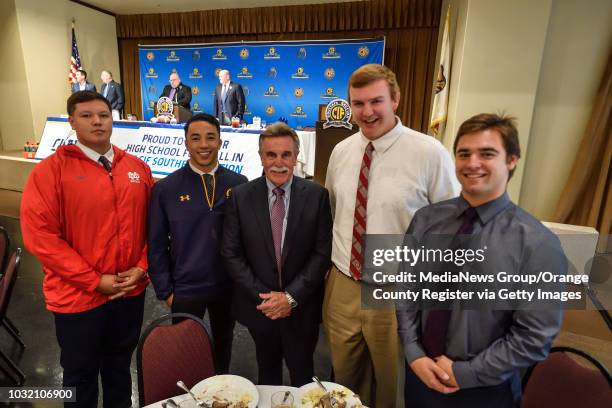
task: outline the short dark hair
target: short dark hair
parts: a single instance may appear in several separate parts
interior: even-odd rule
[[[187,139],[189,128],[192,123],[197,122],[206,122],[212,124],[216,129],[220,138],[220,126],[217,118],[209,114],[205,113],[201,113],[193,116],[185,123],[184,132],[185,130],[185,139]]]
[[[502,139],[503,145],[509,160],[511,156],[521,157],[521,152],[518,135],[518,131],[516,127],[516,118],[503,113],[499,114],[489,113],[481,113],[470,118],[463,122],[459,128],[453,146],[453,151],[456,155],[457,146],[461,137],[466,134],[492,129],[498,131]],[[509,171],[509,180],[512,176],[515,169]]]
[[[87,72],[86,71],[82,69],[78,69],[77,72],[81,73],[85,78],[86,80],[87,76]]]
[[[260,135],[259,140],[259,153],[262,153],[262,148],[263,142],[266,138],[279,137],[292,137],[296,150],[296,155],[300,150],[300,144],[298,136],[296,132],[289,126],[285,122],[278,121],[266,127]]]
[[[108,100],[98,93],[93,91],[86,90],[84,91],[78,91],[74,93],[68,98],[67,103],[67,111],[70,116],[72,116],[76,108],[77,104],[91,101],[95,100],[99,100],[104,102],[110,111],[112,111],[111,105]]]

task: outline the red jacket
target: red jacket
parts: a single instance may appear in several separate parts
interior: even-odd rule
[[[113,146],[114,152],[112,179],[102,166],[90,159],[75,145],[61,146],[55,153],[35,166],[26,183],[23,194],[21,209],[21,224],[24,243],[27,249],[41,261],[44,274],[43,291],[48,309],[54,312],[73,313],[90,310],[108,302],[108,296],[95,291],[102,274],[116,274],[135,266],[147,270],[146,227],[148,203],[153,181],[149,167],[139,159]],[[146,288],[149,280],[144,280],[129,296],[137,295]]]

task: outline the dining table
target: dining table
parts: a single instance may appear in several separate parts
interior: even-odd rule
[[[297,400],[298,396],[298,388],[289,386],[263,385],[256,385],[259,396],[259,400],[257,406],[259,408],[271,408],[271,398],[274,393],[281,391],[290,391],[295,399],[294,406],[299,408],[300,404]],[[185,393],[172,397],[172,400],[178,404],[189,400],[193,401],[189,394]],[[146,406],[143,408],[162,408],[162,404],[168,400],[166,399],[162,400]]]

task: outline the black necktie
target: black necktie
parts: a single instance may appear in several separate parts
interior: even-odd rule
[[[446,350],[446,342],[448,327],[451,315],[451,310],[431,310],[428,315],[424,328],[421,342],[428,357],[434,358],[445,354]],[[472,234],[474,227],[474,223],[478,217],[475,208],[470,207],[463,213],[463,223],[455,235],[468,234]]]
[[[104,156],[100,156],[100,157],[98,160],[103,166],[104,167],[106,171],[110,173],[112,169],[112,165],[110,161]]]
[[[208,193],[212,195],[214,190],[213,189],[213,177],[212,175],[207,173],[208,174],[204,174],[204,181],[205,179],[206,186]]]

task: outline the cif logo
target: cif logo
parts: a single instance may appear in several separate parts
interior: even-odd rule
[[[252,113],[249,109],[247,104],[245,104],[244,113],[245,116],[250,115],[252,115]]]
[[[249,53],[248,49],[244,48],[240,50],[240,58],[243,59],[247,59],[249,57]]]
[[[309,75],[305,72],[303,67],[298,67],[295,73],[290,76],[294,79],[308,79],[309,77]]]
[[[326,79],[330,80],[334,78],[335,76],[335,71],[332,67],[328,68],[324,71],[324,76],[325,74]]]
[[[193,106],[193,110],[194,112],[198,111],[196,112],[201,112],[199,103],[198,102],[194,102]]]
[[[173,112],[174,105],[171,99],[167,97],[160,97],[157,103],[157,113],[159,117],[161,115],[172,116]]]
[[[154,53],[152,52],[147,52],[146,57],[148,61],[153,61],[155,57]]]
[[[193,51],[192,55],[192,59],[195,61],[199,61],[201,57],[200,54],[201,53],[197,50]]]
[[[168,61],[178,61],[180,60],[178,56],[176,55],[176,51],[172,50],[171,50],[167,58],[165,59]]]
[[[275,112],[275,110],[273,106],[272,105],[268,105],[265,109],[267,115],[268,114],[270,116],[274,114]]]
[[[306,117],[306,115],[303,111],[303,107],[298,105],[297,107],[296,105],[295,111],[291,113],[291,116],[294,117]]]
[[[294,89],[294,96],[299,98],[303,96],[304,94],[304,89],[300,87],[298,87]]]
[[[331,87],[327,87],[325,93],[321,95],[321,98],[329,99],[333,99],[337,98],[337,95],[335,93],[333,88]]]
[[[275,85],[271,85],[267,88],[269,89],[264,93],[264,96],[270,97],[271,96],[275,97],[279,96],[279,95],[274,86]]]
[[[275,47],[270,47],[268,51],[264,56],[264,59],[280,59],[280,55],[277,51]]]
[[[367,46],[363,46],[358,49],[358,55],[360,58],[364,58],[368,56],[369,54],[369,49]]]
[[[155,102],[154,100],[150,100],[149,102],[149,106],[148,106],[147,110],[153,111],[155,108]]]
[[[198,86],[194,86],[193,85],[192,90],[193,95],[198,95],[199,93],[199,88]]]
[[[243,92],[245,96],[249,96],[250,92],[250,90],[248,86],[243,86]]]
[[[214,60],[226,60],[227,58],[223,53],[223,52],[222,48],[219,48],[216,50],[216,54],[211,58]]]
[[[307,48],[301,47],[298,51],[296,55],[297,58],[300,59],[306,59],[307,54],[306,49]]]
[[[333,100],[327,105],[325,113],[326,121],[323,125],[323,129],[326,129],[330,127],[343,127],[348,129],[352,129],[352,124],[349,122],[352,114],[351,109],[347,101],[343,99],[338,99]]]
[[[336,52],[336,48],[332,46],[328,48],[328,52],[324,54],[323,54],[322,58],[325,59],[338,59],[342,56],[340,54]]]
[[[248,79],[253,78],[253,75],[249,72],[248,67],[244,66],[243,66],[241,70],[237,75],[238,78],[246,78]]]
[[[268,78],[275,79],[277,76],[278,72],[276,67],[272,67],[267,71],[269,72],[267,74]]]
[[[153,67],[150,67],[146,75],[144,75],[148,78],[158,78],[158,76]]]
[[[153,95],[157,94],[157,89],[155,85],[150,85],[148,88],[148,92],[149,94],[153,94]]]
[[[193,68],[193,69],[190,75],[188,76],[191,78],[202,78],[202,76],[198,68]]]

